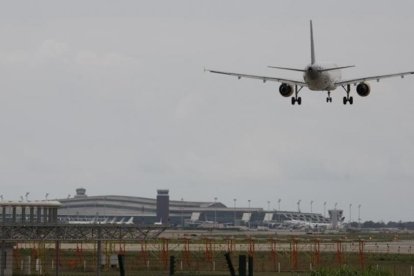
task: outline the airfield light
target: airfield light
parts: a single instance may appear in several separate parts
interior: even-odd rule
[[[313,208],[312,207],[314,202],[312,199],[310,202],[310,212],[312,213],[313,212]]]
[[[325,201],[323,205],[324,205],[324,217],[326,217],[326,208],[327,202]]]
[[[281,207],[280,209],[280,204],[282,200],[280,197],[278,200],[278,209],[280,213]]]

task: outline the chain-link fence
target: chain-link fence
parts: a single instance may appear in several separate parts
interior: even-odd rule
[[[53,242],[47,241],[32,241],[6,242],[2,244],[3,259],[2,275],[120,275],[120,267],[119,256],[122,256],[126,275],[169,275],[171,266],[170,257],[174,256],[174,275],[229,275],[228,264],[225,257],[225,253],[230,253],[230,258],[237,272],[239,264],[239,255],[251,256],[253,260],[253,270],[256,275],[276,275],[291,272],[308,274],[312,271],[320,269],[334,269],[346,267],[360,272],[369,269],[375,269],[388,272],[393,275],[413,275],[414,255],[406,248],[394,252],[388,243],[377,243],[372,249],[366,250],[367,246],[364,241],[323,241],[311,239],[306,240],[290,239],[279,240],[271,239],[244,239],[204,238],[198,237],[193,239],[175,239],[155,238],[150,240],[122,241],[66,241],[62,240]]]

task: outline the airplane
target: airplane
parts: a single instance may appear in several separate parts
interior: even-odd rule
[[[90,220],[69,220],[68,223],[71,224],[123,224],[121,225],[127,224],[127,225],[135,223],[133,221],[133,217],[130,217],[128,221],[125,221],[125,218],[123,218],[119,221],[116,221],[116,218],[113,218],[110,222],[108,218],[107,218],[101,221],[95,218],[94,218]]]
[[[234,76],[239,79],[244,78],[248,78],[262,80],[263,82],[272,81],[281,83],[278,90],[283,97],[291,97],[291,104],[293,105],[297,104],[301,106],[302,100],[298,95],[302,88],[306,87],[310,90],[315,91],[326,91],[328,95],[325,102],[332,103],[331,91],[335,90],[336,88],[341,87],[345,90],[346,95],[343,99],[343,104],[353,104],[353,98],[350,94],[352,85],[356,86],[356,92],[359,96],[364,97],[368,96],[371,91],[370,87],[367,81],[376,80],[378,83],[380,79],[400,76],[402,78],[407,75],[414,74],[414,71],[364,77],[347,80],[341,80],[341,69],[355,67],[354,65],[346,66],[338,66],[334,64],[321,64],[316,62],[313,32],[312,20],[310,20],[310,39],[311,63],[303,69],[291,68],[275,66],[267,66],[270,68],[285,70],[295,71],[303,73],[303,81],[275,77],[246,74],[205,69],[205,71],[213,73]]]
[[[133,222],[134,218],[132,217],[131,217],[127,220],[129,221],[127,221],[122,224],[128,224],[126,225],[134,224],[134,220]]]
[[[285,224],[290,225],[294,227],[300,228],[317,229],[331,229],[332,227],[332,223],[320,222],[321,223],[312,222],[301,220],[297,220],[291,219],[293,220],[288,220],[284,222]]]

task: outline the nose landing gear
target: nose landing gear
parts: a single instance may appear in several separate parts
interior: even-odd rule
[[[332,92],[328,91],[328,96],[326,100],[327,103],[332,103],[332,96],[331,98],[330,93]]]

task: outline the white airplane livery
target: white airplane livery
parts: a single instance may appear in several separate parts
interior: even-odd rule
[[[356,86],[356,91],[359,96],[364,97],[369,96],[371,89],[366,81],[375,80],[379,82],[380,79],[400,76],[402,78],[406,75],[414,74],[414,71],[389,74],[365,77],[347,80],[342,80],[341,75],[341,69],[352,67],[355,65],[347,66],[338,66],[334,64],[320,64],[316,62],[314,45],[312,21],[310,21],[310,29],[311,63],[303,69],[290,68],[274,66],[267,66],[270,68],[302,72],[304,81],[294,80],[282,78],[266,76],[254,75],[220,71],[214,70],[205,70],[212,73],[214,73],[235,76],[239,79],[244,78],[258,79],[264,82],[269,81],[280,82],[279,91],[283,97],[291,97],[292,106],[296,104],[301,105],[302,99],[298,95],[302,88],[306,86],[309,90],[316,91],[325,91],[328,95],[325,102],[332,102],[331,93],[330,92],[341,86],[346,93],[346,95],[343,99],[343,104],[353,104],[353,98],[350,94],[352,85]]]

